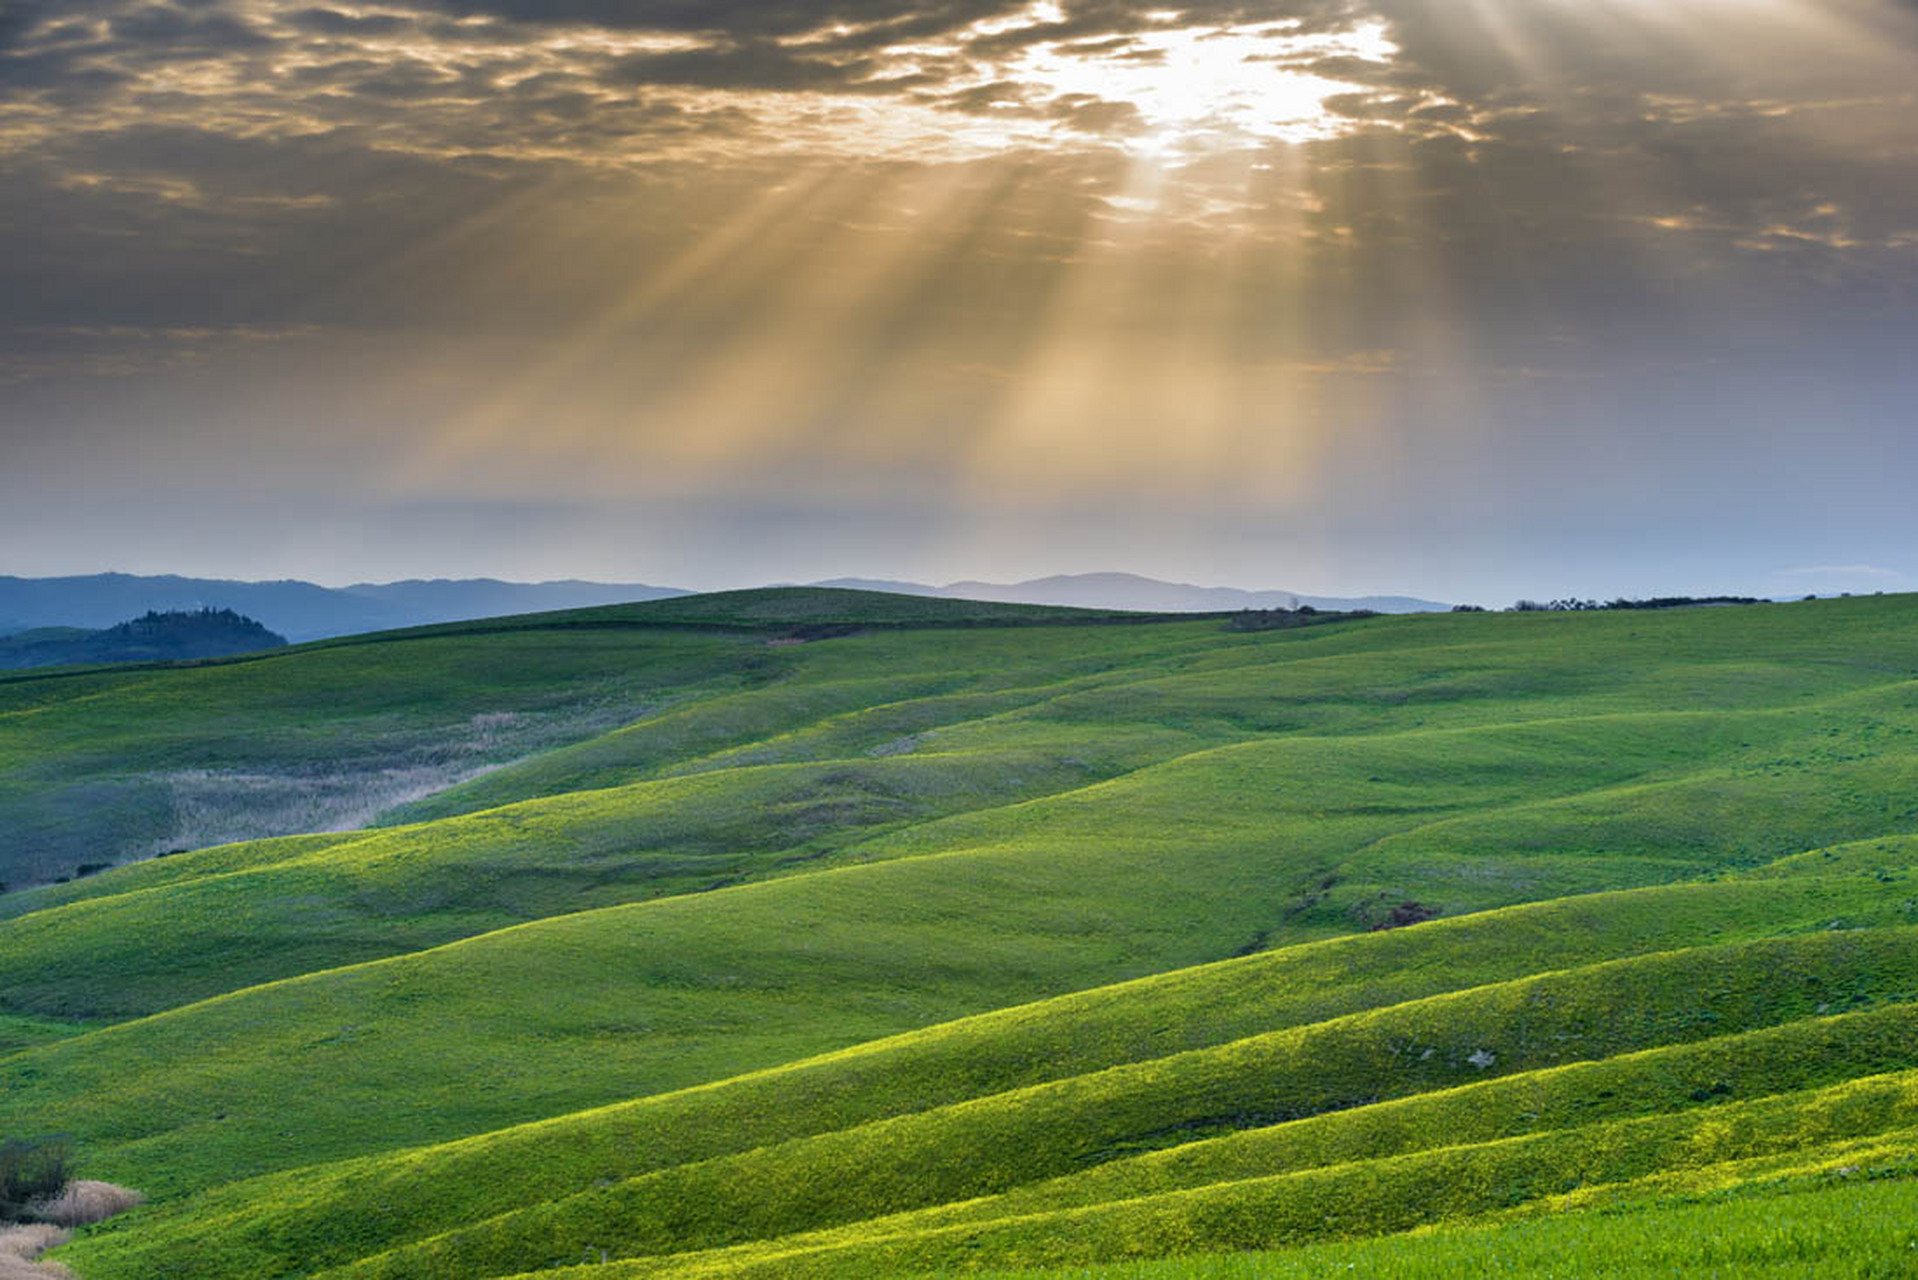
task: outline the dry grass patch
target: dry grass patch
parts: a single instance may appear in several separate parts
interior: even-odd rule
[[[143,1202],[142,1193],[103,1181],[71,1180],[55,1195],[31,1202],[27,1207],[28,1222],[0,1225],[0,1280],[72,1280],[74,1272],[59,1263],[39,1261],[41,1254],[70,1240],[71,1228],[98,1223]]]
[[[0,1280],[70,1280],[73,1274],[70,1270],[56,1263],[44,1263],[37,1260],[44,1251],[66,1242],[70,1235],[66,1229],[49,1223],[36,1223],[23,1225],[0,1227]]]
[[[143,1202],[144,1197],[140,1192],[102,1181],[72,1180],[67,1183],[59,1195],[37,1202],[30,1206],[32,1216],[44,1222],[70,1228],[101,1222]]]

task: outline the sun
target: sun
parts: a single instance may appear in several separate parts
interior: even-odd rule
[[[984,20],[940,40],[896,45],[887,52],[883,79],[947,78],[941,88],[901,96],[843,96],[829,129],[846,149],[866,154],[901,154],[923,159],[966,159],[999,153],[1108,147],[1144,158],[1161,159],[1336,137],[1355,129],[1355,120],[1332,109],[1336,96],[1367,90],[1365,67],[1389,68],[1400,56],[1385,20],[1361,19],[1335,29],[1308,29],[1298,19],[1196,24],[1183,12],[1148,13],[1141,27],[1092,37],[1057,36],[1067,17],[1053,0],[1039,0],[1015,14]],[[809,122],[788,119],[786,136],[800,137]]]
[[[1002,68],[1008,79],[1031,85],[1055,102],[1099,104],[1104,112],[1088,112],[1086,132],[1108,132],[1132,151],[1202,150],[1272,141],[1300,142],[1335,136],[1350,126],[1327,106],[1330,99],[1362,87],[1316,69],[1335,58],[1387,64],[1396,52],[1383,22],[1364,23],[1338,33],[1304,33],[1297,22],[1205,27],[1173,26],[1168,24],[1117,40],[1082,43],[1063,41],[1033,46]],[[1077,112],[1060,116],[1070,129]]]

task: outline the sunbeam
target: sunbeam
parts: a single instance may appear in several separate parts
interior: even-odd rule
[[[810,510],[852,528],[974,528],[1067,509],[1092,529],[1076,546],[1148,544],[1138,512],[1202,549],[1284,537],[1288,552],[1400,530],[1564,522],[1571,477],[1643,473],[1641,503],[1709,501],[1725,531],[1787,502],[1794,477],[1865,465],[1900,473],[1882,432],[1909,401],[1900,344],[1918,288],[1918,11],[1902,0],[1328,0],[1264,7],[1129,0],[865,0],[839,5],[384,0],[348,6],[308,0],[92,1],[0,18],[0,174],[8,189],[0,377],[17,473],[88,477],[94,494],[197,493],[284,456],[292,494],[364,493],[393,506],[487,502],[652,510],[676,502]],[[1725,480],[1814,418],[1838,444],[1748,485]],[[1461,494],[1503,495],[1461,515]]]

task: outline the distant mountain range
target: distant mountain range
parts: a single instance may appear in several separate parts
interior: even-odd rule
[[[149,612],[231,609],[296,642],[435,623],[668,598],[694,594],[682,589],[644,584],[611,584],[572,580],[522,584],[491,579],[419,580],[330,588],[299,580],[257,582],[110,573],[75,577],[27,578],[0,576],[0,636],[40,628],[104,629]],[[1387,613],[1443,611],[1448,605],[1404,596],[1324,597],[1279,590],[1252,591],[1171,583],[1125,573],[1096,573],[1042,578],[1013,584],[965,581],[939,586],[904,581],[844,578],[811,585],[996,602],[1164,612],[1207,612],[1311,606],[1331,610],[1367,609]]]
[[[810,585],[989,601],[1158,612],[1214,612],[1253,609],[1295,608],[1304,605],[1335,611],[1368,610],[1383,613],[1443,612],[1451,605],[1405,596],[1326,597],[1279,590],[1254,591],[1173,583],[1126,573],[1091,573],[1048,577],[1008,584],[968,580],[939,586],[911,582],[856,578],[832,579]]]
[[[60,627],[31,629],[0,637],[0,667],[9,669],[61,665],[190,660],[262,651],[287,646],[286,638],[231,610],[152,613],[100,630]]]
[[[44,627],[107,628],[151,611],[232,609],[297,642],[332,636],[478,618],[658,599],[692,593],[680,590],[640,584],[603,584],[568,580],[530,584],[485,579],[412,581],[331,588],[296,580],[253,582],[112,573],[86,576],[31,579],[0,576],[0,634]]]

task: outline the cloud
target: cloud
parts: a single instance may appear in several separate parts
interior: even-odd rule
[[[1064,183],[1071,157],[1146,138],[1177,155],[1144,205],[1105,167],[1085,194],[1165,222],[1153,235],[1164,252],[1204,254],[1221,231],[1287,249],[1300,272],[1343,272],[1341,349],[1403,345],[1386,316],[1412,305],[1454,305],[1468,327],[1533,346],[1548,325],[1607,331],[1666,322],[1676,293],[1704,284],[1723,306],[1848,310],[1862,325],[1887,314],[1915,267],[1910,173],[1883,162],[1910,135],[1911,99],[1898,57],[1850,43],[1854,35],[1818,0],[1796,0],[1748,32],[1700,31],[1697,48],[1647,49],[1607,14],[1490,1],[1469,13],[1423,0],[1182,5],[918,0],[536,3],[531,0],[396,0],[373,11],[308,4],[78,0],[7,8],[0,39],[0,170],[12,197],[11,230],[47,265],[8,266],[14,308],[83,315],[239,274],[246,283],[221,295],[281,321],[310,293],[309,267],[368,251],[393,254],[456,210],[509,201],[526,184],[660,179],[676,186],[696,166],[716,192],[774,181],[798,164],[888,162],[934,165],[1047,153]],[[1191,126],[1216,153],[1186,152],[1150,92],[1174,102],[1257,65],[1330,83],[1318,136],[1287,142],[1226,134],[1198,107]],[[1167,90],[1167,48],[1206,50],[1247,22],[1271,40]],[[1789,33],[1825,56],[1798,58],[1762,86],[1735,74],[1743,43],[1765,50]],[[1046,238],[1002,207],[978,243],[1039,251]],[[1366,56],[1322,42],[1382,21],[1393,52]],[[708,216],[697,180],[671,207],[696,222]],[[1503,42],[1473,14],[1499,14]]]
[[[1090,94],[1065,94],[1051,100],[1045,107],[1045,114],[1070,128],[1089,134],[1133,134],[1145,131],[1148,126],[1139,108],[1131,102],[1106,100]]]
[[[416,30],[419,24],[417,17],[396,13],[356,13],[321,7],[314,7],[291,11],[282,15],[278,21],[294,30],[336,37],[389,37]]]
[[[766,38],[800,35],[824,28],[880,26],[905,37],[959,29],[982,19],[1018,12],[1024,0],[969,0],[965,2],[917,3],[912,0],[693,0],[469,0],[439,0],[436,9],[459,18],[495,18],[532,26],[594,27],[615,30],[714,32]]]
[[[190,7],[160,3],[147,3],[122,8],[108,15],[108,39],[114,43],[142,48],[155,55],[182,58],[267,47],[275,42],[260,27],[234,12],[215,7]]]
[[[0,6],[0,327],[15,353],[10,397],[47,447],[75,421],[152,421],[147,438],[223,459],[350,436],[367,480],[396,472],[368,440],[405,436],[418,471],[493,484],[633,484],[806,464],[913,489],[1043,487],[1100,469],[1113,486],[1248,485],[1285,470],[1367,510],[1367,493],[1540,487],[1646,464],[1665,497],[1737,506],[1759,464],[1889,475],[1913,460],[1880,429],[1913,392],[1901,363],[1918,276],[1913,6],[1869,0],[1777,0],[1731,24],[1720,7],[1422,0],[1057,0],[386,0],[367,6],[300,0],[65,0]],[[1809,420],[1830,433],[1829,460],[1792,451]],[[1774,554],[1850,558],[1840,543]]]

